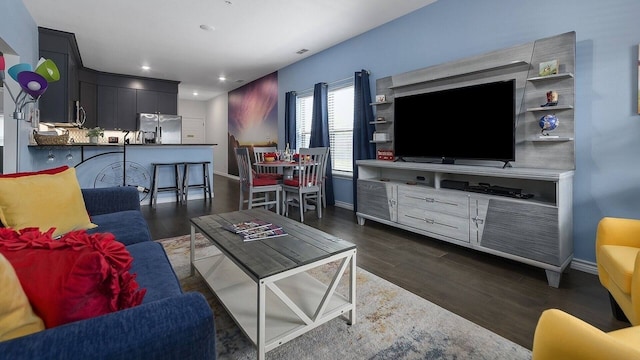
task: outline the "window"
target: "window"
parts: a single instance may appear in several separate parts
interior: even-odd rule
[[[354,87],[351,79],[349,85],[335,86],[329,86],[328,93],[328,111],[329,131],[332,165],[332,170],[334,174],[338,172],[352,173],[352,153],[354,105]],[[296,143],[299,147],[308,147],[310,139],[311,126],[313,107],[313,91],[309,91],[298,94],[296,106]]]

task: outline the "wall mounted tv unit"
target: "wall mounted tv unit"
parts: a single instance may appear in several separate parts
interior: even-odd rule
[[[429,159],[451,164],[458,160],[466,159],[473,160],[492,160],[504,162],[506,167],[510,161],[515,161],[515,130],[516,126],[515,101],[515,79],[485,83],[398,97],[394,98],[394,152],[400,161],[422,161]]]

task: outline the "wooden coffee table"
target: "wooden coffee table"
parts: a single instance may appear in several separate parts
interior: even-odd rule
[[[356,322],[356,245],[324,232],[263,209],[251,209],[240,211],[191,218],[191,270],[199,273],[238,325],[257,347],[257,358],[263,360],[267,352],[336,317],[344,316],[350,325]],[[221,225],[237,223],[254,219],[261,219],[281,226],[289,235],[246,242],[238,235],[224,229]],[[195,235],[197,231],[201,233],[219,249],[220,253],[198,259],[195,247]],[[336,273],[328,283],[322,282],[307,272],[312,269],[333,262],[338,264]],[[348,294],[341,294],[335,290],[349,267]]]

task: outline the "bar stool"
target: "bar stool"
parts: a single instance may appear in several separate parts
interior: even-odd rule
[[[209,167],[210,161],[202,161],[198,162],[183,162],[184,168],[182,182],[182,191],[183,201],[186,203],[188,197],[188,193],[189,189],[203,189],[204,193],[204,199],[206,200],[208,194],[209,200],[212,200],[212,187],[210,178],[209,173]],[[203,173],[201,182],[193,184],[189,184],[189,175],[191,166],[201,166]]]
[[[182,188],[179,180],[180,176],[179,171],[179,167],[184,163],[178,162],[173,162],[169,163],[152,163],[153,169],[153,174],[150,198],[150,205],[157,204],[157,193],[162,192],[171,191],[176,193],[176,203],[180,203],[182,198]],[[159,183],[158,178],[160,169],[165,166],[173,167],[174,171],[174,179],[175,183],[173,186],[169,186],[159,187]]]

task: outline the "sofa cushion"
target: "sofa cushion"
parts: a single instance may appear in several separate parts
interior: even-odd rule
[[[0,253],[0,341],[3,341],[31,334],[45,329],[42,319],[35,314],[12,266],[4,256]]]
[[[161,244],[152,241],[148,241],[129,245],[127,248],[133,258],[133,262],[131,271],[137,274],[136,279],[140,286],[147,290],[147,291],[142,303],[146,303],[181,294],[182,290],[178,279]]]
[[[36,313],[44,320],[45,326],[49,328],[139,305],[144,297],[145,290],[139,288],[134,275],[129,272],[132,261],[131,256],[122,243],[116,242],[112,234],[104,233],[89,235],[84,231],[70,232],[57,241],[51,238],[52,231],[42,233],[33,228],[17,232],[4,227],[0,232],[0,252],[7,258],[14,268],[24,290]]]
[[[56,237],[74,230],[89,229],[96,226],[91,222],[86,210],[83,198],[74,168],[69,168],[59,173],[51,174],[39,174],[27,176],[0,178],[0,221],[6,226],[19,230],[24,228],[35,227],[45,231],[51,228],[55,228],[53,236]]]
[[[126,245],[132,244],[145,241],[151,241],[151,235],[147,223],[139,210],[128,210],[123,211],[92,216],[91,221],[98,226],[86,232],[90,233],[109,232],[115,236],[116,240]]]

